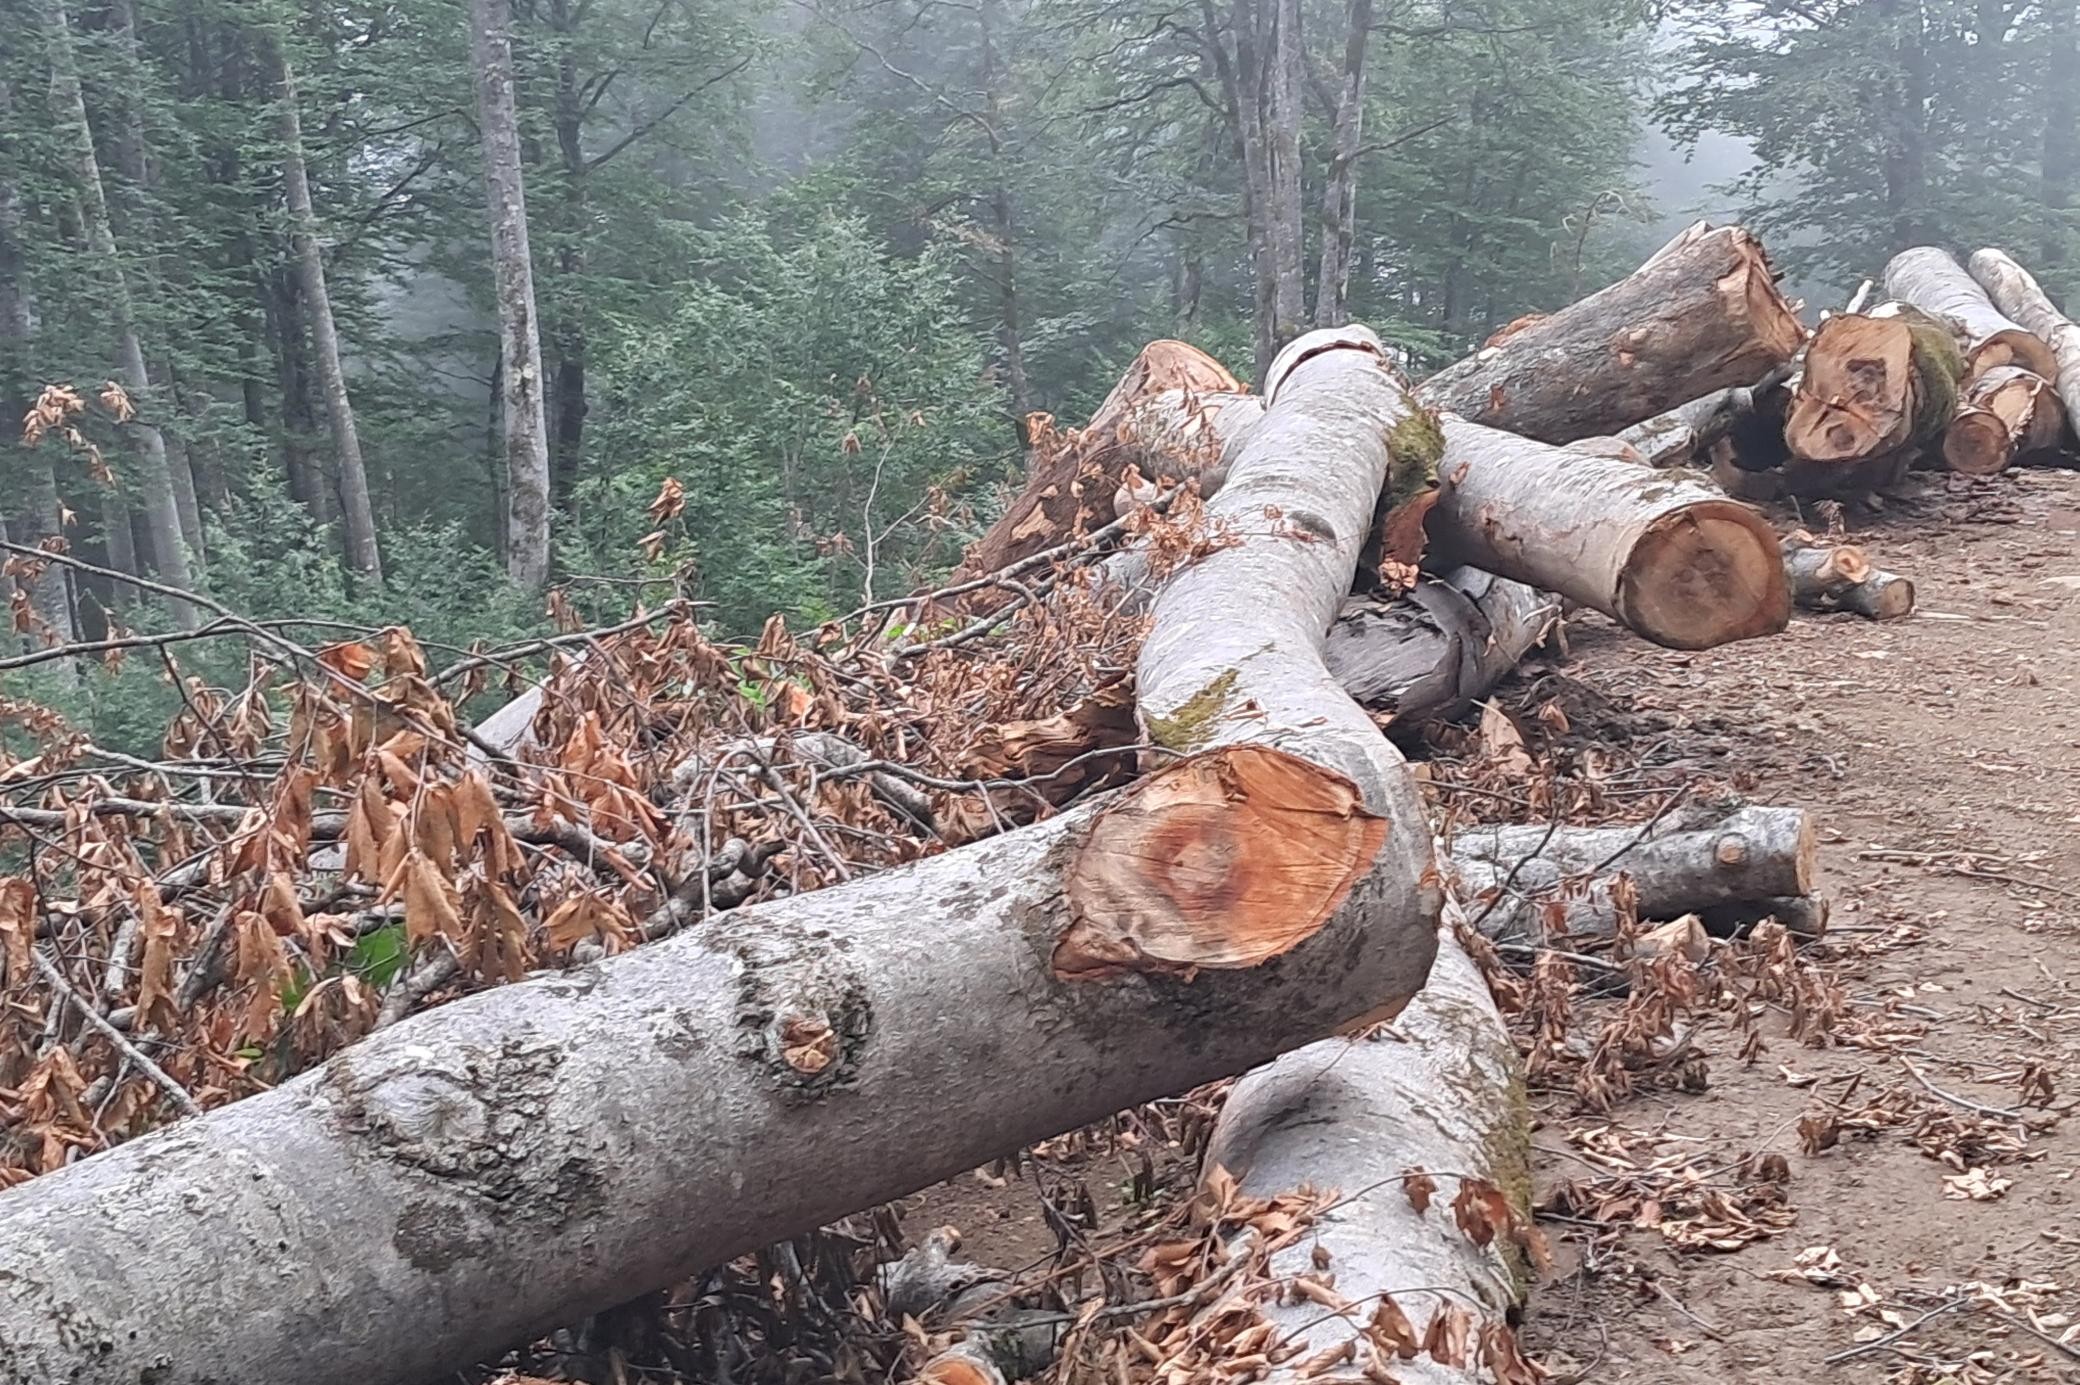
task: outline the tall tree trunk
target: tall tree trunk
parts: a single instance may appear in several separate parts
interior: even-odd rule
[[[333,318],[309,186],[293,72],[279,35],[273,36],[281,110],[282,168],[302,295],[307,308],[323,398],[339,472],[339,494],[348,562],[355,570],[381,583],[382,569],[368,481]]]
[[[329,523],[332,511],[323,472],[311,446],[317,428],[310,398],[310,374],[303,327],[302,296],[295,276],[279,268],[256,274],[256,291],[262,303],[271,342],[280,406],[280,451],[291,494],[311,514],[314,524]]]
[[[20,446],[15,428],[28,409],[36,383],[28,371],[35,316],[22,248],[20,201],[15,184],[0,176],[0,456],[10,464],[0,468],[0,483],[5,483],[10,534],[19,542],[34,544],[48,536],[62,533],[60,506],[51,458]],[[58,640],[69,641],[77,636],[65,568],[48,563],[40,574],[25,584],[32,610]],[[0,124],[7,124],[12,115],[12,85],[0,75]],[[70,662],[60,664],[61,677],[71,674]]]
[[[2064,266],[2076,230],[2070,221],[2075,181],[2080,177],[2080,86],[2072,78],[2080,61],[2080,51],[2076,51],[2076,34],[2080,34],[2080,0],[2052,0],[2045,6],[2047,27],[2042,84],[2046,124],[2042,151],[2040,192],[2045,224],[2039,247],[2039,265],[2047,271]]]
[[[526,589],[545,586],[549,571],[549,471],[542,384],[542,368],[515,101],[508,0],[471,0],[471,44],[483,153],[501,341],[503,444],[507,485],[505,563],[508,578]]]
[[[1024,358],[1021,302],[1018,285],[1018,247],[1010,171],[1007,167],[999,73],[1000,65],[993,29],[995,0],[981,0],[977,13],[982,46],[983,69],[980,84],[986,95],[987,138],[991,148],[992,176],[989,198],[996,294],[998,302],[998,340],[1004,354],[1006,387],[1010,396],[1014,425],[1022,444],[1026,441],[1026,420],[1035,407]]]
[[[1349,0],[1342,86],[1334,119],[1332,160],[1325,180],[1321,220],[1321,243],[1314,320],[1318,327],[1340,326],[1348,317],[1348,288],[1355,231],[1356,178],[1363,117],[1365,57],[1373,9],[1372,0]]]
[[[69,146],[70,168],[90,249],[100,262],[118,334],[118,374],[125,388],[142,403],[147,397],[150,385],[125,271],[114,240],[99,163],[77,73],[69,22],[63,0],[40,0],[40,17],[45,29],[51,69],[50,98],[53,115]],[[191,578],[163,435],[147,416],[127,425],[139,444],[139,478],[144,497],[154,559],[159,576],[171,586],[187,588]],[[174,615],[185,622],[194,618],[190,602],[172,601]]]
[[[122,174],[129,184],[129,217],[120,225],[125,242],[137,246],[161,247],[163,238],[155,213],[159,169],[152,157],[144,119],[146,67],[142,56],[135,0],[116,0],[111,12],[121,56],[120,80],[126,90],[117,145]],[[188,449],[178,430],[178,410],[171,384],[173,368],[163,342],[145,356],[153,397],[135,400],[140,409],[173,425],[161,430],[166,446],[168,474],[184,543],[191,554],[207,556],[202,517]],[[177,258],[159,252],[141,259],[143,292],[156,297],[169,269],[178,268]]]
[[[587,332],[578,308],[584,297],[577,281],[585,268],[585,230],[588,220],[589,168],[583,147],[583,107],[577,68],[576,23],[585,6],[572,7],[570,0],[551,0],[548,11],[551,26],[559,36],[554,114],[555,131],[563,168],[564,238],[556,258],[559,293],[552,294],[553,340],[556,358],[552,391],[549,400],[552,497],[557,504],[567,503],[582,469],[584,424],[589,411],[587,368]]]
[[[1930,238],[1926,226],[1927,104],[1931,89],[1924,17],[1920,0],[1874,0],[1873,10],[1888,31],[1888,39],[1896,55],[1896,85],[1889,82],[1883,162],[1886,204],[1895,253]]]
[[[1272,262],[1275,275],[1271,336],[1276,349],[1304,329],[1304,225],[1301,138],[1303,120],[1301,14],[1300,0],[1273,0],[1275,7],[1267,57],[1266,121],[1271,209],[1267,221],[1272,237]]]

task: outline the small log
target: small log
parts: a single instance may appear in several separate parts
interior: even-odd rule
[[[1586,938],[1615,932],[1621,913],[1619,875],[1628,879],[1638,918],[1659,920],[1731,910],[1757,918],[1781,897],[1811,895],[1817,871],[1816,840],[1809,814],[1796,808],[1745,808],[1709,822],[1658,828],[1644,836],[1634,828],[1498,827],[1466,828],[1451,842],[1449,854],[1455,889],[1480,933],[1502,942],[1536,945],[1557,930]]]
[[[1740,227],[1710,228],[1701,222],[1678,237],[1630,276],[1559,312],[1511,324],[1473,355],[1421,383],[1416,393],[1423,402],[1479,423],[1556,444],[1616,432],[1719,389],[1752,384],[1800,349],[1806,331],[1778,289],[1761,243]]]
[[[1985,369],[1966,387],[1962,401],[1942,440],[1942,455],[1950,471],[1979,476],[1999,474],[2020,458],[2057,450],[2065,431],[2065,411],[2048,380],[2022,367],[2003,365]]]
[[[1888,263],[1884,277],[1887,296],[1912,304],[1934,317],[1954,321],[1962,330],[1966,352],[1964,380],[1967,384],[1995,366],[2016,365],[2048,378],[2058,375],[2058,360],[2050,345],[1999,310],[1982,287],[1946,250],[1926,246],[1902,251]]]
[[[1972,255],[1968,269],[1999,310],[2048,345],[2057,365],[2053,378],[2068,419],[2080,425],[2080,326],[2058,310],[2029,272],[1999,249],[1981,249]]]
[[[1913,612],[1916,592],[1912,580],[1875,568],[1858,547],[1824,543],[1805,531],[1793,531],[1780,542],[1794,601],[1801,607],[1822,611],[1845,610],[1877,620],[1896,620]]]
[[[1347,585],[1388,468],[1388,432],[1414,409],[1368,333],[1289,347],[1269,417],[1231,473],[1232,516],[1260,518],[1268,503],[1310,516],[1305,531],[1266,533],[1258,523],[1165,589],[1137,668],[1145,719],[1186,756],[1127,791],[1039,824],[838,887],[740,909],[727,929],[691,931],[573,973],[497,988],[397,1023],[276,1089],[124,1144],[0,1195],[0,1359],[18,1379],[116,1385],[293,1380],[309,1385],[406,1385],[458,1369],[550,1328],[1132,1105],[1246,1069],[1361,1018],[1393,1013],[1423,986],[1435,945],[1440,897],[1424,809],[1401,760],[1321,667],[1322,636]]]
[[[1698,649],[1779,632],[1788,626],[1790,602],[1773,531],[1754,511],[1706,485],[1626,463],[1587,457],[1446,415],[1440,496],[1429,527],[1444,557],[1552,591],[1608,615],[1667,648]]]
[[[1260,1366],[1254,1379],[1272,1385],[1328,1380],[1387,1380],[1465,1385],[1494,1378],[1481,1364],[1515,1353],[1508,1323],[1534,1277],[1515,1229],[1528,1226],[1530,1127],[1519,1060],[1484,979],[1448,926],[1440,936],[1430,980],[1388,1032],[1369,1038],[1339,1038],[1310,1045],[1240,1079],[1217,1121],[1204,1161],[1209,1181],[1218,1169],[1238,1180],[1243,1196],[1272,1197],[1306,1186],[1343,1193],[1295,1243],[1271,1255],[1268,1271],[1281,1284],[1308,1278],[1333,1285],[1330,1298],[1354,1305],[1342,1313],[1311,1296],[1262,1293],[1261,1284],[1239,1286],[1243,1312],[1262,1313],[1290,1352]],[[1389,1332],[1367,1333],[1379,1321],[1408,1333],[1408,1359],[1397,1357]],[[1352,1363],[1323,1372],[1322,1366],[1347,1350]],[[1197,1371],[1189,1379],[1218,1379],[1213,1371]]]
[[[1400,598],[1356,597],[1346,599],[1328,635],[1324,662],[1345,692],[1359,702],[1389,711],[1396,726],[1457,717],[1486,695],[1560,622],[1561,600],[1527,585],[1463,566],[1437,578],[1426,578]]]

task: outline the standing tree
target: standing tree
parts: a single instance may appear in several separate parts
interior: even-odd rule
[[[134,401],[146,399],[150,384],[124,265],[117,251],[92,130],[80,85],[70,23],[63,0],[41,0],[39,10],[48,50],[51,111],[68,148],[70,172],[88,245],[99,264],[118,339],[118,364],[121,382]],[[150,416],[129,419],[128,428],[138,442],[138,472],[145,501],[152,560],[159,577],[176,588],[190,587],[191,577],[163,434]],[[192,620],[194,612],[188,602],[175,600],[170,604],[177,619]]]
[[[470,0],[470,31],[492,248],[500,343],[499,395],[506,480],[505,567],[510,580],[525,588],[538,589],[546,585],[550,563],[549,467],[543,398],[542,365],[514,89],[508,0]]]
[[[357,571],[380,583],[382,569],[367,472],[343,366],[308,179],[296,83],[282,34],[270,34],[280,106],[281,165],[301,292],[339,472],[339,492],[348,562]]]

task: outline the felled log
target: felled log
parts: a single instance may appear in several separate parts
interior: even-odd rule
[[[1559,312],[1511,324],[1473,355],[1424,381],[1416,391],[1422,402],[1482,424],[1556,444],[1616,432],[1719,389],[1752,384],[1799,349],[1805,329],[1779,291],[1760,242],[1739,227],[1712,228],[1701,222],[1683,233],[1630,276]]]
[[[1360,703],[1385,709],[1399,726],[1459,716],[1488,694],[1552,629],[1562,616],[1560,599],[1527,585],[1463,566],[1436,578],[1426,578],[1396,599],[1373,596],[1346,598],[1328,634],[1324,662],[1345,692]]]
[[[2048,379],[2021,367],[2005,365],[1985,369],[1965,389],[1958,411],[1942,437],[1942,457],[1950,470],[1968,475],[1996,475],[2023,457],[2057,450],[2063,437],[2066,423],[2064,408]]]
[[[1793,531],[1780,541],[1785,567],[1796,605],[1820,611],[1846,610],[1876,620],[1899,619],[1913,612],[1916,592],[1912,580],[1874,567],[1856,546],[1826,544],[1805,531]]]
[[[1444,456],[1439,497],[1429,528],[1444,557],[1548,590],[1605,613],[1650,640],[1671,648],[1698,649],[1778,632],[1788,625],[1790,602],[1773,532],[1758,514],[1710,487],[1627,463],[1573,453],[1447,415],[1443,416]]]
[[[1122,793],[1034,826],[846,885],[738,910],[727,929],[695,930],[575,972],[483,992],[392,1026],[283,1086],[50,1173],[0,1197],[0,1356],[15,1379],[97,1385],[295,1380],[311,1385],[404,1385],[441,1375],[550,1328],[1129,1106],[1249,1067],[1364,1016],[1392,1013],[1422,986],[1433,951],[1439,903],[1429,832],[1410,776],[1360,710],[1336,693],[1320,660],[1321,639],[1355,562],[1387,464],[1385,431],[1412,407],[1372,342],[1288,362],[1269,418],[1229,478],[1237,518],[1275,503],[1313,518],[1304,534],[1253,529],[1182,577],[1157,605],[1138,671],[1145,719],[1185,755]]]
[[[1914,453],[1940,436],[1954,414],[1964,361],[1949,330],[1918,307],[1893,302],[1866,314],[1842,313],[1821,322],[1807,348],[1803,372],[1793,392],[1782,435],[1790,458],[1785,468],[1788,487],[1803,494],[1854,494],[1880,488],[1898,478]]]
[[[1042,418],[1036,423],[1027,483],[999,518],[969,550],[954,576],[955,582],[1000,570],[1082,532],[1103,527],[1116,517],[1123,486],[1131,493],[1145,486],[1152,495],[1170,484],[1212,472],[1205,489],[1217,489],[1228,436],[1239,423],[1253,422],[1260,409],[1241,384],[1210,356],[1180,341],[1156,341],[1144,348],[1083,429],[1061,434]],[[979,593],[968,606],[1002,599],[1000,593]]]
[[[1500,942],[1536,945],[1555,933],[1592,937],[1612,935],[1625,911],[1623,896],[1629,891],[1638,919],[1667,920],[1694,913],[1760,919],[1782,898],[1812,895],[1817,872],[1816,836],[1804,809],[1749,807],[1710,820],[1665,825],[1643,836],[1638,828],[1481,827],[1463,831],[1452,841],[1449,856],[1455,891],[1479,932]]]
[[[1343,1193],[1295,1243],[1271,1256],[1268,1272],[1283,1284],[1312,1280],[1323,1292],[1276,1296],[1246,1282],[1233,1291],[1246,1310],[1270,1319],[1283,1355],[1259,1365],[1255,1380],[1279,1385],[1322,1380],[1388,1380],[1446,1385],[1528,1377],[1495,1369],[1517,1357],[1508,1321],[1533,1279],[1527,1263],[1530,1127],[1517,1054],[1483,978],[1447,926],[1428,983],[1389,1030],[1376,1037],[1328,1040],[1303,1048],[1241,1079],[1230,1094],[1210,1140],[1203,1167],[1234,1176],[1245,1196],[1271,1197],[1306,1186]]]
[[[2002,251],[1988,248],[1974,252],[1969,263],[1970,272],[1999,310],[2048,346],[2057,366],[2053,378],[2068,419],[2080,424],[2080,327],[2056,308],[2032,275]]]
[[[1734,438],[1736,455],[1752,455],[1756,450],[1744,436],[1759,422],[1763,433],[1779,431],[1788,394],[1785,367],[1779,367],[1758,383],[1718,390],[1622,430],[1615,437],[1634,448],[1646,463],[1659,468],[1702,460],[1715,443]],[[1770,428],[1771,414],[1777,427]]]
[[[2048,378],[2058,375],[2058,361],[2050,345],[2000,311],[1973,277],[1946,250],[1925,246],[1902,251],[1888,263],[1883,280],[1889,297],[1911,304],[1934,317],[1955,322],[1963,333],[1966,384],[1996,366],[2016,365]]]

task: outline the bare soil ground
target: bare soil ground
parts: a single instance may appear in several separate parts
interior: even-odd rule
[[[1710,1076],[1701,1093],[1660,1084],[1596,1115],[1563,1090],[1536,1094],[1538,1180],[1556,1264],[1535,1293],[1523,1335],[1557,1380],[1573,1382],[2080,1382],[2080,1114],[2055,1119],[2080,1098],[2080,473],[2031,471],[1983,484],[1930,478],[1921,499],[1848,523],[1848,538],[1919,585],[1919,613],[1894,625],[1802,612],[1785,636],[1694,655],[1657,650],[1592,617],[1572,626],[1568,655],[1519,679],[1501,698],[1526,727],[1557,695],[1578,742],[1624,753],[1650,784],[1707,778],[1761,802],[1808,806],[1821,824],[1823,887],[1834,903],[1830,937],[1805,955],[1846,1002],[1841,1020],[1819,1023],[1796,1002],[1754,1005],[1759,1048],[1726,1013],[1706,1016],[1689,1038]],[[967,1257],[1009,1268],[1046,1258],[1063,1228],[1040,1201],[1114,1227],[1138,1196],[1135,1158],[1066,1148],[997,1188],[981,1174],[923,1195],[907,1211],[910,1234],[950,1221],[965,1233]],[[1158,1197],[1189,1186],[1189,1158],[1150,1139]],[[1826,1032],[1812,1045],[1793,1036],[1800,1023]],[[1819,531],[1823,516],[1776,516]]]
[[[1686,1251],[1657,1231],[1550,1226],[1561,1261],[1535,1300],[1526,1335],[1556,1371],[1605,1382],[2080,1380],[2080,1359],[2018,1328],[1986,1304],[1944,1312],[1891,1343],[1876,1345],[1965,1283],[1985,1285],[2049,1337],[2064,1336],[2080,1311],[2080,1120],[2029,1133],[2019,1154],[1963,1154],[1956,1169],[1917,1149],[1910,1125],[1866,1134],[1844,1129],[1833,1148],[1807,1153],[1799,1118],[1854,1109],[1895,1087],[1971,1118],[1958,1102],[1928,1095],[1921,1079],[1962,1101],[2020,1110],[2025,1074],[2049,1076],[2054,1110],[2080,1094],[2080,474],[2029,471],[1989,486],[1931,483],[1923,501],[1850,528],[1879,564],[1915,578],[1921,609],[1905,622],[1877,626],[1850,616],[1800,616],[1786,636],[1690,656],[1649,649],[1606,626],[1577,633],[1569,673],[1616,703],[1666,726],[1643,760],[1736,774],[1756,801],[1807,805],[1821,822],[1823,886],[1834,900],[1833,931],[1820,953],[1875,1037],[1862,1047],[1809,1048],[1782,1036],[1745,1064],[1731,1029],[1703,1028],[1712,1084],[1703,1095],[1654,1094],[1619,1107],[1608,1123],[1724,1166],[1767,1152],[1785,1156],[1794,1226],[1735,1252]],[[1543,1182],[1588,1177],[1578,1133],[1602,1123],[1556,1109],[1536,1137]],[[1783,1035],[1787,1018],[1771,1016],[1764,1034]],[[1972,1167],[1990,1181],[1969,1197]]]

